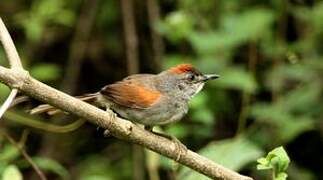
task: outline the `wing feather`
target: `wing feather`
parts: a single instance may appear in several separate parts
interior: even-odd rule
[[[161,95],[159,91],[144,86],[142,83],[135,81],[131,78],[130,79],[126,79],[122,81],[117,82],[113,84],[105,86],[100,92],[103,96],[117,104],[127,107],[140,109],[144,109],[148,108],[154,104],[160,99]]]

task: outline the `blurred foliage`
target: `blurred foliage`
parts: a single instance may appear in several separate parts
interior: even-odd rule
[[[59,78],[61,73],[59,67],[57,65],[53,64],[37,64],[31,68],[29,72],[30,72],[31,76],[33,76],[35,78],[40,80],[41,81],[49,81],[54,80]]]
[[[215,142],[211,142],[201,150],[198,153],[207,157],[214,161],[219,163],[226,167],[231,169],[237,171],[241,170],[245,165],[256,160],[260,156],[262,155],[262,150],[244,137],[241,137],[233,139],[228,139],[220,141]],[[209,179],[204,176],[200,174],[185,167],[180,171],[178,175],[178,179],[192,180],[199,179]]]
[[[264,158],[260,158],[256,161],[260,164],[257,165],[257,169],[260,170],[265,170],[272,169],[273,173],[273,179],[276,180],[286,180],[288,176],[286,173],[286,171],[290,162],[290,160],[286,152],[283,147],[278,147],[268,153],[268,155]]]
[[[22,175],[18,168],[14,165],[9,165],[11,166],[7,166],[2,175],[2,179],[5,180],[20,180],[24,179],[22,177]]]
[[[58,24],[68,26],[72,26],[75,20],[75,16],[74,12],[65,8],[64,6],[66,3],[62,0],[50,1],[52,0],[34,0],[29,10],[23,11],[16,14],[17,24],[21,25],[26,34],[26,38],[32,42],[39,41],[41,37],[45,34],[44,29],[50,24]]]
[[[275,147],[284,146],[291,160],[291,165],[288,169],[288,178],[298,180],[323,179],[323,142],[322,138],[323,130],[323,85],[323,1],[315,0],[273,0],[269,1],[189,0],[159,0],[157,4],[160,11],[160,20],[150,25],[147,1],[135,1],[134,6],[140,61],[140,73],[151,73],[181,63],[191,63],[202,72],[219,74],[221,78],[207,84],[202,92],[191,100],[189,114],[180,122],[163,127],[166,133],[174,135],[190,148],[227,167],[258,179],[268,179],[272,176],[256,169],[256,160]],[[64,89],[62,82],[74,72],[66,72],[67,64],[80,63],[81,69],[77,77],[77,95],[94,92],[106,84],[119,80],[127,75],[126,53],[120,1],[66,0],[1,0],[0,14],[9,28],[24,64],[32,76],[54,87]],[[47,127],[64,128],[67,120],[61,117],[51,118],[42,115],[43,124],[26,117],[21,119],[21,109],[25,110],[37,104],[33,100],[17,107],[18,111],[10,111],[0,124],[15,137],[19,137],[22,131],[29,126],[33,129],[25,144],[26,150],[50,179],[134,179],[134,166],[138,166],[138,162],[134,162],[130,146],[110,138],[106,138],[93,126],[87,124],[76,130],[66,131],[66,135],[52,133]],[[145,151],[145,164],[141,164],[145,179],[153,178],[168,179],[205,179],[207,178],[187,168],[177,166],[165,157],[158,157],[151,152]],[[35,177],[33,170],[23,159],[17,149],[0,136],[0,174],[3,179],[9,176],[28,179]],[[162,62],[152,64],[154,37],[152,39],[150,26],[162,37],[165,48]],[[274,169],[272,154],[277,158],[285,153],[273,151],[259,163]],[[80,52],[82,61],[72,61],[70,47],[79,43]],[[93,22],[86,22],[87,16],[93,2],[97,2],[96,13]],[[0,99],[4,100],[10,90],[4,85],[0,84]],[[90,24],[91,28],[89,39],[82,39],[85,27]],[[0,49],[0,64],[8,66],[3,50]]]

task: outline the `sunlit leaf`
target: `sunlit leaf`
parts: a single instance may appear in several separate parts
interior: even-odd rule
[[[4,171],[2,175],[2,180],[23,180],[23,177],[21,173],[18,168],[14,165],[9,165]]]
[[[265,158],[261,158],[256,161],[260,164],[257,165],[257,169],[260,170],[272,169],[272,170],[274,174],[274,179],[277,180],[285,180],[287,177],[286,171],[290,162],[290,160],[286,152],[283,147],[278,147],[268,153],[268,154]]]
[[[183,39],[189,35],[191,33],[193,24],[192,24],[191,20],[190,15],[181,11],[178,11],[170,13],[166,16],[165,20],[157,26],[157,30],[163,34],[165,34],[167,38],[168,38],[173,42],[178,42],[178,41]]]
[[[254,161],[258,158],[263,154],[262,150],[244,137],[239,137],[241,138],[223,140],[218,142],[213,142],[209,144],[201,150],[198,153],[224,166],[233,170],[237,171],[244,167],[248,163]],[[187,168],[183,168],[180,172],[178,176],[179,179],[191,180],[202,179],[209,179],[208,178],[194,171]]]

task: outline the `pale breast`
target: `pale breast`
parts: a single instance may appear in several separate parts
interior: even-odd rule
[[[182,119],[188,111],[188,107],[187,103],[174,100],[170,101],[166,101],[168,103],[158,104],[150,108],[144,109],[136,109],[128,108],[116,105],[110,107],[116,112],[122,117],[129,120],[142,124],[147,125],[161,125],[170,123],[178,121]]]

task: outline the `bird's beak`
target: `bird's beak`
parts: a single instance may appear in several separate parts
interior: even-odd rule
[[[216,79],[220,77],[219,75],[215,74],[206,74],[208,75],[204,75],[204,77],[203,81],[206,81]]]

